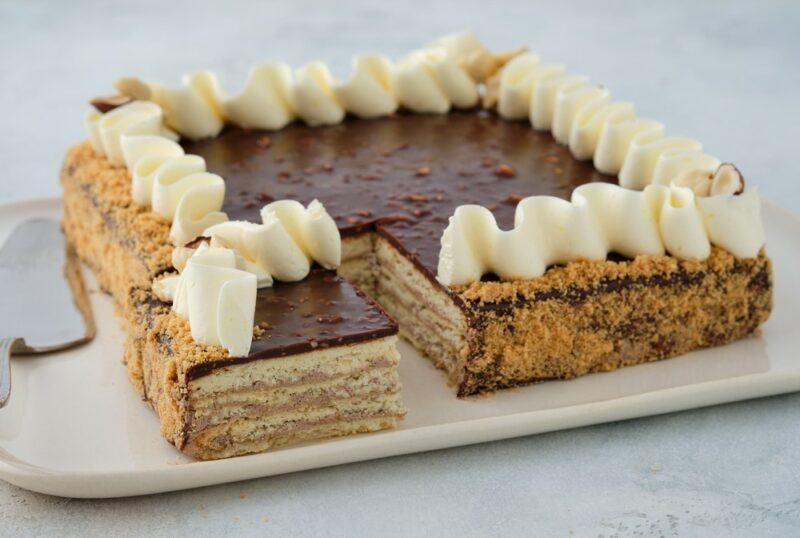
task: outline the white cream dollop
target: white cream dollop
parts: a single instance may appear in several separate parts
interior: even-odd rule
[[[205,161],[199,156],[185,155],[181,146],[175,142],[171,132],[163,125],[163,115],[158,105],[148,101],[134,101],[103,114],[96,112],[90,113],[89,130],[91,143],[97,152],[107,157],[114,165],[126,165],[131,175],[131,196],[138,205],[149,206],[153,211],[171,222],[170,239],[176,245],[182,245],[198,236],[204,229],[227,220],[227,216],[221,211],[226,185],[221,177],[206,172]]]
[[[756,189],[747,189],[739,195],[721,195],[698,198],[697,201],[709,239],[712,243],[730,252],[735,256],[741,258],[750,258],[756,256],[765,242],[765,237],[760,214],[760,201]]]
[[[182,155],[166,159],[151,172],[152,182],[152,190],[151,207],[153,211],[171,222],[170,237],[174,245],[182,245],[192,240],[209,227],[228,220],[226,214],[220,211],[224,200],[225,188],[224,180],[220,176],[206,172],[205,160],[195,155]],[[148,164],[145,157],[138,161],[134,177],[138,177],[140,163]],[[147,180],[138,179],[146,184]]]
[[[200,344],[221,346],[227,349],[230,356],[247,356],[252,342],[257,288],[257,280],[255,275],[237,268],[237,257],[233,250],[221,248],[209,248],[203,243],[187,261],[180,275],[163,278],[154,282],[154,290],[159,297],[172,302],[172,310],[189,322],[192,338]]]
[[[448,52],[448,48],[440,46],[414,51],[397,64],[394,78],[396,95],[401,104],[414,112],[442,114],[448,112],[451,107],[462,108],[469,108],[477,105],[480,97],[477,84],[459,63],[459,59]]]
[[[336,124],[341,122],[345,115],[345,109],[339,102],[333,88],[334,80],[327,67],[321,62],[313,62],[297,70],[293,96],[294,102],[298,116],[311,126]]]
[[[100,143],[109,157],[116,153],[118,162],[128,167],[131,175],[131,196],[137,204],[148,206],[156,213],[171,222],[170,238],[175,245],[182,245],[198,236],[206,228],[227,220],[227,216],[221,210],[225,194],[225,182],[221,177],[206,172],[205,160],[195,155],[184,155],[183,148],[171,138],[161,135],[165,132],[163,124],[147,124],[147,130],[136,127],[143,114],[161,121],[162,117],[155,102],[135,101],[100,116],[93,124],[102,135]],[[90,126],[90,137],[95,128]],[[109,116],[114,121],[106,121]]]
[[[388,115],[396,111],[398,103],[394,90],[393,77],[394,68],[390,60],[380,55],[362,55],[353,60],[353,74],[347,82],[335,84],[334,92],[342,106],[349,112],[359,117],[369,119]]]
[[[183,148],[175,141],[169,138],[157,135],[123,135],[120,141],[125,165],[127,169],[132,171],[139,160],[146,156],[156,155],[167,157],[176,157],[184,155]]]
[[[225,124],[220,99],[221,90],[215,75],[207,71],[202,71],[183,76],[183,85],[175,89],[156,83],[144,82],[135,78],[123,78],[114,83],[119,92],[135,99],[154,102],[163,110],[166,123],[169,127],[189,138],[198,139],[216,136]]]
[[[457,208],[442,236],[438,270],[438,280],[448,286],[468,284],[480,280],[482,275],[492,272],[504,279],[527,279],[541,276],[550,265],[580,260],[602,260],[612,251],[632,258],[638,255],[661,255],[668,251],[674,257],[685,260],[702,260],[708,258],[712,243],[741,258],[756,257],[765,242],[756,191],[746,191],[740,195],[723,195],[697,198],[691,188],[649,185],[642,192],[604,183],[589,183],[575,189],[570,202],[547,196],[535,196],[524,199],[517,205],[513,230],[500,230],[490,210],[480,206],[462,206]]]
[[[241,221],[230,221],[213,226],[203,231],[203,236],[210,238],[212,246],[226,247],[235,250],[244,260],[244,268],[257,276],[260,287],[272,285],[273,278],[282,281],[300,281],[308,275],[313,261],[329,269],[335,269],[341,264],[341,241],[337,226],[320,202],[315,200],[305,207],[297,201],[281,200],[269,204],[261,210],[263,224]]]
[[[172,140],[176,139],[175,135],[164,127],[162,110],[156,104],[145,101],[134,101],[102,114],[93,108],[87,114],[86,119],[90,142],[94,151],[99,155],[104,156],[115,166],[121,166],[126,164],[121,141],[124,136],[145,135],[164,137]]]
[[[150,206],[152,202],[153,187],[156,174],[162,164],[170,160],[184,155],[184,149],[174,141],[163,137],[149,135],[151,136],[124,136],[121,141],[126,165],[131,174],[131,187],[133,200],[140,205]]]
[[[227,120],[241,127],[248,128],[271,130],[281,129],[295,118],[292,90],[293,82],[291,70],[287,64],[278,63],[254,66],[251,70],[244,88],[236,97],[221,96],[221,104],[224,115]]]

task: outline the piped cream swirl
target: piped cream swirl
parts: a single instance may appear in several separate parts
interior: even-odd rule
[[[218,97],[221,101],[223,113],[227,120],[241,127],[270,130],[281,129],[295,118],[292,90],[293,80],[291,70],[286,64],[278,63],[254,66],[250,72],[244,88],[238,95],[232,97],[222,94]]]
[[[209,247],[203,243],[186,262],[179,276],[170,276],[154,281],[154,292],[163,300],[172,302],[172,309],[189,323],[193,340],[201,344],[221,346],[227,349],[230,356],[247,356],[252,342],[257,286],[256,276],[237,267],[237,254],[230,249]]]
[[[323,62],[313,62],[293,71],[284,64],[270,64],[255,66],[250,72],[244,88],[238,95],[230,96],[223,90],[214,74],[206,71],[186,75],[181,86],[174,88],[134,78],[121,78],[115,85],[119,92],[134,99],[155,102],[164,112],[166,124],[185,137],[196,139],[216,136],[226,122],[247,128],[280,129],[297,117],[310,125],[329,125],[341,122],[347,112],[363,119],[390,115],[401,105],[415,112],[428,113],[445,113],[452,107],[467,108],[477,105],[480,99],[477,73],[487,70],[492,71],[504,61],[490,54],[472,32],[447,36],[422,49],[413,52],[395,64],[381,55],[362,55],[353,60],[353,74],[346,81],[337,81]],[[480,68],[470,64],[471,60],[479,60]]]
[[[308,275],[313,261],[328,269],[336,269],[341,263],[341,242],[338,227],[320,202],[314,199],[306,208],[298,202],[290,200],[280,200],[267,205],[261,210],[262,224],[243,221],[231,221],[215,225],[205,230],[202,235],[210,238],[211,245],[233,249],[243,258],[243,268],[256,275],[260,287],[271,286],[274,279],[290,282],[302,280]]]
[[[334,86],[334,92],[338,100],[347,111],[359,117],[369,119],[388,115],[396,111],[399,105],[395,92],[393,76],[394,66],[388,58],[380,55],[364,55],[353,59],[353,74],[349,80]]]
[[[165,121],[168,126],[184,136],[195,139],[216,136],[225,124],[220,99],[221,91],[216,77],[213,73],[202,71],[183,76],[183,86],[172,88],[156,83],[147,83],[135,78],[124,78],[117,81],[114,87],[123,94],[137,100],[154,102],[164,111]]]
[[[157,139],[141,140],[134,138],[124,138],[123,143],[128,148],[128,153],[139,155],[131,167],[133,199],[138,203],[150,206],[153,211],[171,222],[170,239],[174,245],[182,245],[194,239],[210,226],[227,221],[227,215],[221,211],[225,193],[225,182],[220,176],[207,172],[204,159],[195,155],[184,155],[180,146],[175,147]]]
[[[113,165],[127,167],[131,175],[131,194],[135,203],[149,207],[156,213],[171,222],[170,238],[174,245],[182,245],[198,236],[206,228],[227,220],[227,216],[221,211],[225,192],[225,182],[219,175],[207,173],[204,159],[198,156],[186,155],[163,124],[163,115],[158,105],[147,101],[134,101],[104,114],[90,113],[88,124],[91,144],[97,153],[106,156]]]
[[[120,166],[126,163],[121,142],[122,136],[148,135],[158,136],[172,141],[177,140],[177,136],[164,127],[162,110],[156,104],[145,101],[135,101],[103,114],[92,108],[86,116],[86,121],[90,142],[95,152],[99,155],[104,156],[115,166]]]
[[[396,93],[401,104],[414,112],[442,114],[448,112],[452,107],[467,108],[477,105],[480,97],[477,84],[445,47],[436,47],[413,52],[398,63],[395,75]]]
[[[641,192],[606,183],[589,183],[576,188],[569,202],[555,197],[535,196],[524,199],[517,206],[513,229],[505,231],[499,228],[491,212],[482,206],[468,205],[457,208],[442,236],[438,270],[438,280],[447,286],[463,285],[478,281],[486,273],[494,273],[504,279],[528,279],[541,276],[549,266],[579,260],[604,260],[610,251],[632,258],[641,255],[662,255],[666,252],[679,259],[700,261],[709,257],[712,243],[741,258],[756,257],[765,241],[760,216],[760,203],[756,190],[746,190],[739,195],[729,194],[697,198],[692,189],[675,186],[649,185]]]

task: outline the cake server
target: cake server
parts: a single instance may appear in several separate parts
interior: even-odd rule
[[[12,232],[0,251],[0,407],[4,406],[9,397],[11,385],[10,356],[53,352],[66,349],[91,340],[95,333],[95,327],[77,259],[65,241],[58,222],[48,219],[37,218],[22,222]]]

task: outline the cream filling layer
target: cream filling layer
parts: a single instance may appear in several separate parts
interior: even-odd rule
[[[322,423],[333,423],[372,417],[387,416],[401,417],[406,413],[396,393],[377,395],[368,399],[357,398],[338,400],[321,407],[304,407],[276,414],[251,418],[237,418],[219,425],[210,427],[192,436],[205,436],[205,443],[213,445],[217,443],[223,444],[247,442],[261,437],[285,433],[295,428]]]
[[[190,381],[188,387],[190,400],[208,395],[249,388],[258,383],[265,383],[269,386],[291,384],[311,376],[324,376],[328,378],[366,370],[370,368],[378,361],[386,361],[395,366],[399,360],[399,354],[396,349],[397,336],[388,336],[368,342],[317,350],[285,357],[254,361],[230,366],[216,370],[211,374]]]
[[[397,393],[400,388],[399,379],[394,369],[385,369],[352,377],[340,378],[329,382],[310,385],[289,387],[243,394],[236,394],[234,398],[223,398],[191,403],[193,415],[191,428],[196,431],[211,425],[236,418],[246,417],[255,418],[310,407],[323,407],[339,400],[364,398],[368,399],[384,393]]]

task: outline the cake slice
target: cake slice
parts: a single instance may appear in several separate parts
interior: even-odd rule
[[[281,283],[259,290],[257,298],[255,336],[250,352],[246,357],[230,357],[218,347],[200,346],[193,341],[187,322],[164,308],[155,317],[152,330],[141,351],[148,397],[157,403],[163,424],[169,425],[165,434],[181,449],[199,459],[214,459],[263,451],[274,447],[306,440],[393,428],[405,413],[399,398],[397,326],[379,307],[357,289],[329,271],[317,270],[300,283]]]
[[[92,266],[102,287],[111,293],[120,311],[127,334],[125,360],[133,384],[159,415],[163,435],[178,448],[199,459],[215,459],[257,452],[288,443],[393,428],[406,413],[399,397],[397,324],[372,300],[333,272],[317,268],[302,282],[282,283],[258,290],[253,342],[248,356],[231,358],[223,347],[196,344],[190,333],[189,324],[155,296],[150,286],[154,278],[171,272],[171,249],[168,241],[169,223],[131,203],[128,173],[98,158],[85,143],[69,152],[62,171],[65,233],[82,258]]]

